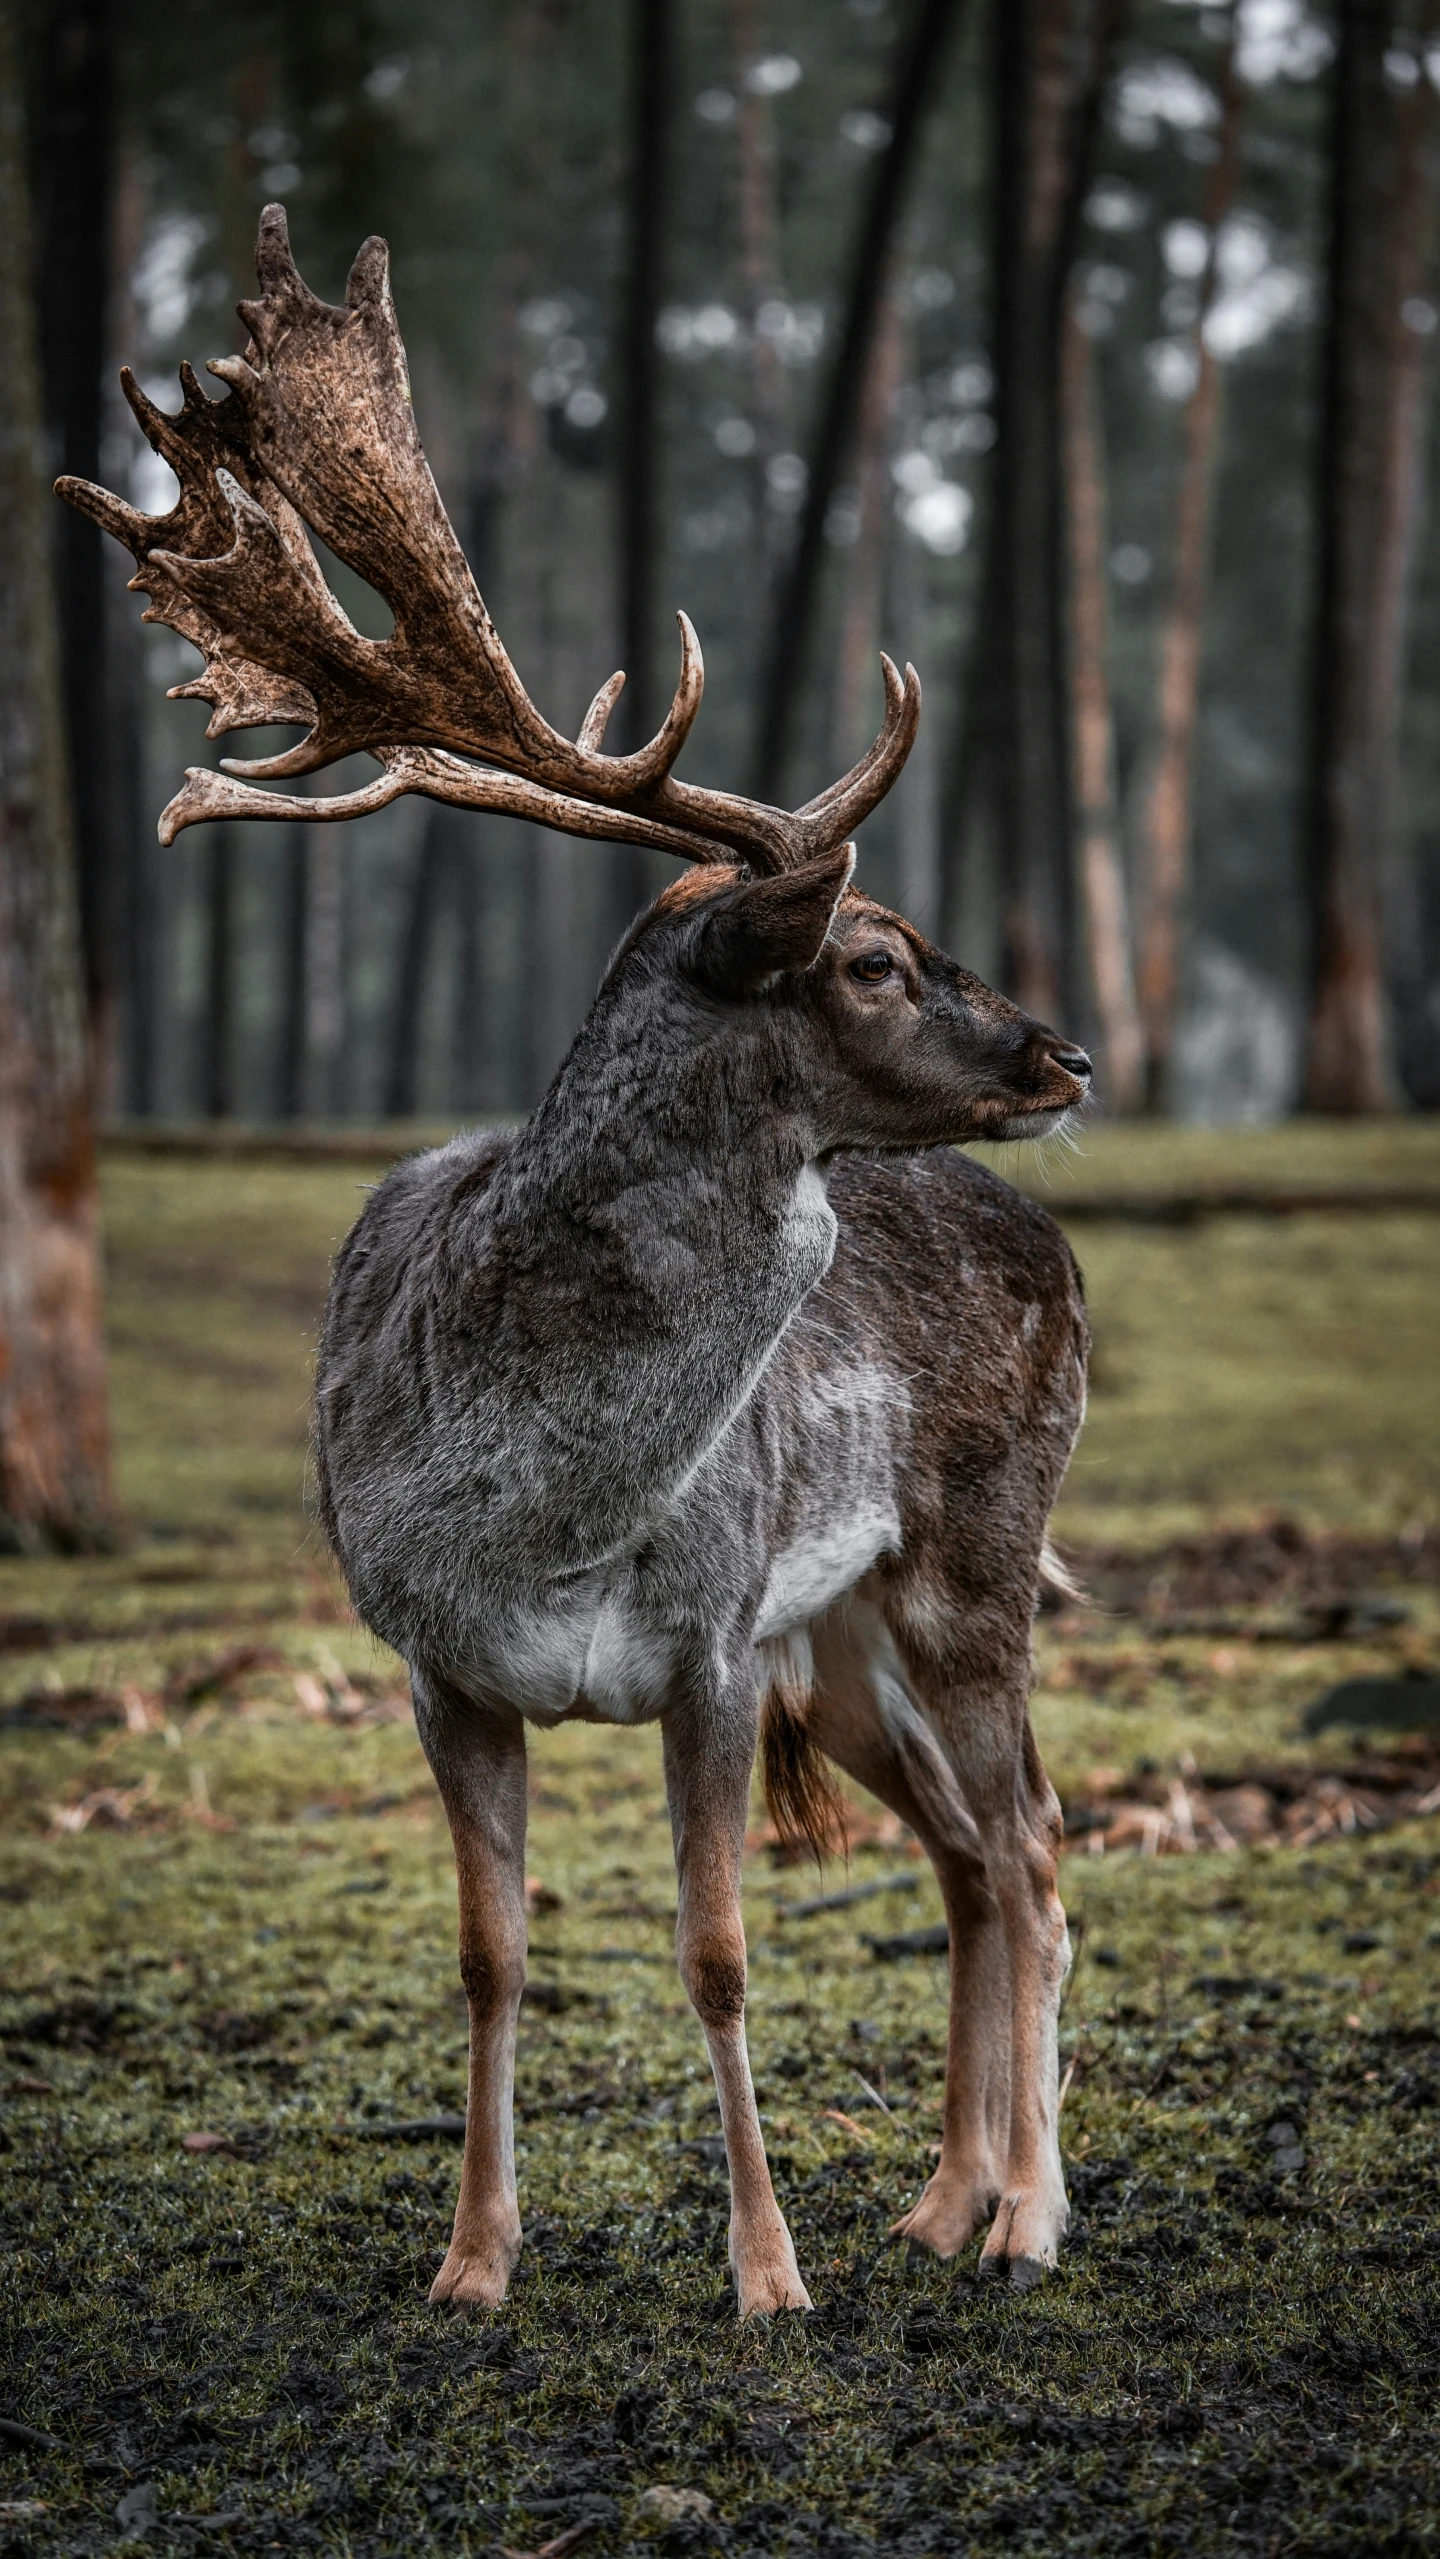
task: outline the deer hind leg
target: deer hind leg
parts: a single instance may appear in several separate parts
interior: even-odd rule
[[[1057,2030],[1060,1994],[1069,1961],[1069,1937],[1057,1887],[1061,1812],[1038,1755],[1027,1709],[1028,1652],[1017,1666],[1003,1645],[988,1676],[977,1643],[969,1650],[963,1670],[942,1678],[926,1658],[908,1661],[908,1674],[978,1828],[991,1901],[952,1968],[952,2006],[944,2149],[936,2177],[911,2218],[914,2236],[930,2239],[936,2220],[931,2198],[945,2183],[952,2141],[974,2107],[965,2090],[985,2087],[1000,2167],[994,2221],[982,2252],[981,2269],[1027,2287],[1053,2264],[1069,2218],[1058,2140]]]
[[[431,2303],[494,2307],[504,2298],[521,2246],[513,2144],[513,2077],[518,2012],[526,1974],[525,1854],[526,1759],[523,1721],[513,1712],[488,1713],[456,1697],[430,1676],[411,1672],[417,1727],[442,1796],[454,1841],[458,1884],[460,1969],[468,1999],[470,2027],[467,2118],[459,2198],[450,2248],[430,2291]]]
[[[665,1769],[678,1876],[677,1957],[682,1980],[704,2030],[717,2091],[731,2184],[729,2251],[741,2319],[812,2307],[798,2268],[791,2237],[775,2198],[761,2132],[745,2037],[746,1948],[741,1910],[741,1865],[756,1734],[754,1693],[716,1715],[679,1709],[664,1720]]]
[[[807,1717],[808,1736],[913,1830],[929,1857],[941,1888],[950,1934],[950,2017],[941,2159],[917,2204],[894,2226],[896,2233],[947,2258],[956,2255],[987,2223],[1005,2188],[1010,2117],[1010,2047],[1006,2032],[1008,1982],[1003,1922],[988,1882],[983,1842],[960,1786],[927,1718],[915,1701],[899,1655],[877,1604],[859,1595],[813,1630],[816,1682]]]

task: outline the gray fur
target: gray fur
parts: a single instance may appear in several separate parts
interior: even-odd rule
[[[809,1659],[809,1629],[842,1626],[847,1591],[883,1611],[896,1682],[909,1680],[905,1765],[922,1770],[939,1749],[953,1771],[943,1820],[976,1834],[958,1794],[975,1753],[954,1724],[990,1696],[999,1756],[1015,1766],[1044,1526],[1082,1410],[1085,1331],[1074,1266],[1052,1222],[946,1142],[1048,1128],[1083,1092],[1088,1063],[846,886],[849,865],[829,860],[779,883],[694,873],[669,890],[626,942],[545,1101],[516,1136],[471,1135],[400,1165],[375,1193],[338,1259],[320,1357],[316,1433],[325,1522],[362,1617],[413,1664],[422,1731],[449,1802],[471,1733],[583,1717],[665,1721],[673,1799],[713,1768],[731,1829],[754,1747],[760,1658]],[[882,989],[855,979],[856,957],[880,948],[894,964]]]

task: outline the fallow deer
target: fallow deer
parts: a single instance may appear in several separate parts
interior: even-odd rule
[[[1081,1418],[1087,1331],[1075,1266],[1054,1223],[957,1148],[1050,1131],[1086,1094],[1090,1063],[854,887],[852,833],[900,772],[919,716],[919,682],[884,662],[887,710],[879,740],[851,773],[793,813],[680,782],[672,770],[701,700],[701,654],[682,616],[680,683],[662,729],[636,754],[601,751],[620,676],[603,686],[572,744],[526,698],[452,532],[418,442],[382,242],[361,249],[341,309],[319,302],[296,273],[280,207],[263,215],[246,354],[211,364],[233,396],[211,403],[187,367],[181,412],[163,414],[124,376],[140,425],[181,482],[175,510],[156,520],[74,479],[60,490],[132,549],[150,610],[200,649],[211,735],[258,724],[304,724],[301,742],[261,760],[189,772],[159,834],[216,816],[331,821],[411,792],[674,852],[693,864],[631,928],[551,1089],[518,1134],[476,1133],[402,1163],[375,1192],[337,1261],[317,1367],[316,1436],[323,1517],[361,1618],[409,1662],[417,1724],[453,1830],[471,2031],[468,2118],[455,2230],[432,2299],[498,2304],[521,2248],[512,2144],[513,2049],[525,1971],[526,1724],[659,1721],[679,1883],[677,1962],[709,2045],[731,2177],[730,2253],[741,2316],[809,2305],[767,2165],[745,2044],[741,1862],[756,1741],[781,1829],[821,1836],[832,1760],[908,1824],[933,1862],[951,1931],[949,2056],[939,2165],[897,2231],[949,2258],[990,2220],[981,2265],[1027,2284],[1053,2259],[1068,2216],[1057,2136],[1056,2015],[1068,1944],[1056,1883],[1059,1818],[1028,1721],[1032,1618],[1046,1569],[1045,1524]],[[380,591],[395,616],[389,640],[361,637],[322,577],[310,532]],[[380,778],[339,798],[269,794],[254,782],[301,775],[364,748]]]

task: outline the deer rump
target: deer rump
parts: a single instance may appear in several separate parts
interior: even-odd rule
[[[930,1783],[960,1800],[915,1688],[928,1660],[945,1680],[978,1636],[990,1685],[997,1632],[1026,1643],[1045,1522],[1083,1412],[1086,1331],[1077,1271],[1052,1220],[969,1158],[949,1150],[902,1162],[840,1158],[826,1176],[834,1255],[701,1453],[677,1451],[669,1471],[645,1453],[652,1497],[638,1505],[603,1456],[608,1423],[586,1441],[603,1459],[596,1481],[580,1484],[562,1378],[553,1412],[517,1378],[506,1301],[524,1288],[525,1272],[485,1266],[485,1206],[515,1141],[491,1131],[405,1161],[376,1191],[338,1258],[317,1367],[316,1458],[323,1521],[362,1617],[404,1657],[482,1705],[504,1704],[542,1727],[573,1718],[627,1724],[657,1719],[694,1648],[727,1641],[752,1653],[762,1705],[761,1755],[767,1802],[780,1838],[821,1852],[835,1840],[838,1805],[811,1731],[816,1682],[862,1680],[893,1738],[926,1757]],[[559,1451],[567,1498],[557,1499],[555,1466],[527,1467],[527,1435]],[[614,1408],[627,1401],[621,1348]]]

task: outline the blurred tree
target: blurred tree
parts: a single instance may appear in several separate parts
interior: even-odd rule
[[[1073,294],[1067,299],[1061,362],[1068,544],[1069,641],[1078,886],[1091,988],[1099,1030],[1099,1100],[1121,1116],[1137,1110],[1143,1094],[1143,1041],[1135,991],[1128,891],[1122,852],[1109,672],[1105,471],[1090,341]]]
[[[413,1117],[417,1108],[424,998],[440,915],[442,892],[450,865],[450,839],[455,815],[437,803],[427,806],[422,832],[413,857],[413,878],[399,955],[388,1062],[382,1105],[388,1116]]]
[[[991,40],[992,193],[991,336],[996,440],[991,462],[984,574],[949,827],[948,861],[959,863],[977,831],[998,865],[1002,919],[1002,974],[1019,1003],[1043,1018],[1057,1021],[1073,999],[1071,948],[1071,776],[1063,601],[1065,589],[1060,354],[1065,295],[1086,175],[1083,139],[1093,128],[1092,90],[1076,77],[1077,0],[995,0]]]
[[[937,102],[945,45],[959,14],[960,0],[916,0],[912,18],[901,38],[881,126],[886,137],[876,161],[852,256],[835,356],[811,442],[803,508],[791,557],[780,578],[761,667],[753,790],[773,801],[782,798],[819,595],[827,521],[854,434],[889,257],[924,129],[925,115]],[[997,0],[1003,18],[1010,0]]]
[[[1203,261],[1195,284],[1189,338],[1194,383],[1185,405],[1171,580],[1159,634],[1157,685],[1158,731],[1138,824],[1135,868],[1139,931],[1137,983],[1145,1046],[1145,1100],[1152,1111],[1164,1107],[1175,1028],[1182,914],[1191,870],[1193,777],[1202,654],[1209,586],[1211,497],[1221,414],[1222,368],[1205,330],[1217,289],[1222,229],[1233,207],[1239,173],[1243,93],[1237,72],[1238,0],[1218,15],[1224,29],[1217,83],[1220,108],[1216,150],[1203,195]]]
[[[1393,1043],[1384,968],[1382,902],[1395,804],[1395,767],[1406,595],[1418,516],[1417,470],[1421,378],[1413,299],[1426,233],[1427,155],[1434,126],[1434,94],[1425,55],[1436,26],[1432,12],[1412,28],[1390,0],[1341,0],[1334,80],[1330,232],[1319,463],[1319,527],[1309,857],[1312,904],[1312,984],[1305,1099],[1311,1110],[1344,1113],[1384,1110],[1395,1098]]]
[[[762,314],[781,305],[780,225],[774,107],[758,68],[765,58],[757,0],[730,0],[730,20],[737,85],[737,198],[742,317],[747,333],[749,357],[748,423],[752,440],[748,460],[754,551],[751,573],[757,595],[766,595],[774,565],[776,519],[769,503],[768,468],[781,447],[785,400],[781,364],[775,333],[763,325]]]
[[[310,827],[300,822],[286,828],[282,867],[282,901],[278,932],[281,968],[281,1001],[276,1050],[275,1112],[280,1119],[296,1119],[304,1115],[307,1005],[307,933]]]
[[[0,1547],[78,1546],[101,1541],[112,1529],[91,1087],[80,952],[74,852],[48,539],[49,492],[39,467],[40,409],[19,46],[12,0],[0,9],[0,232],[7,250],[0,268],[0,340],[7,354],[0,382],[0,552],[7,564],[6,610],[0,618]]]
[[[115,171],[115,16],[113,0],[47,0],[34,12],[30,72],[30,151],[42,411],[55,469],[92,479],[100,477],[103,389],[109,346],[113,180]],[[102,1075],[109,1080],[118,970],[117,858],[123,827],[113,762],[95,745],[115,725],[107,687],[106,567],[100,530],[71,508],[53,528],[62,684],[75,829],[86,993]]]
[[[634,752],[652,735],[662,715],[658,649],[659,600],[665,555],[661,502],[660,359],[657,332],[664,285],[666,238],[671,218],[670,188],[675,65],[674,0],[630,0],[630,126],[622,312],[616,338],[621,396],[617,443],[621,658],[627,679],[614,716],[615,748]],[[611,934],[618,940],[649,896],[650,866],[640,851],[620,847],[606,859],[612,887]]]

